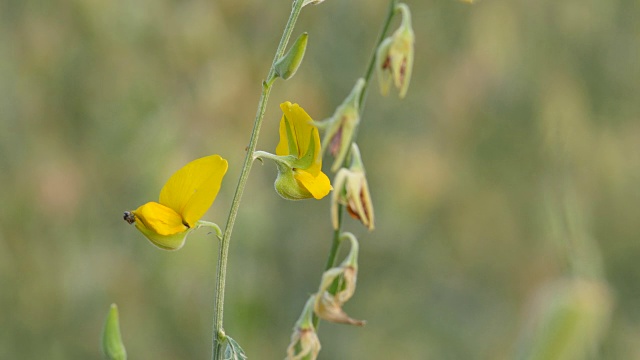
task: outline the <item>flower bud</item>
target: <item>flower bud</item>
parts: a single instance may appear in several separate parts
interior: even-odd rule
[[[331,170],[335,172],[342,166],[354,137],[356,129],[360,121],[359,101],[365,84],[365,79],[359,78],[351,92],[339,107],[337,108],[332,117],[317,124],[319,128],[325,129],[325,134],[323,139],[322,148],[323,152],[328,149],[335,159],[333,164]]]
[[[303,59],[306,49],[308,38],[308,33],[305,32],[298,37],[293,45],[286,54],[277,61],[274,67],[275,73],[283,79],[286,80],[290,78],[295,74]]]
[[[411,76],[414,54],[414,33],[411,24],[411,16],[409,8],[406,4],[402,3],[396,6],[396,11],[401,11],[402,15],[402,22],[399,28],[389,37],[384,40],[378,48],[376,58],[376,69],[380,86],[381,92],[385,96],[388,92],[389,87],[392,81],[395,87],[400,91],[399,96],[401,99],[405,96],[408,88]]]
[[[126,360],[127,357],[126,350],[122,341],[119,323],[117,304],[112,304],[104,325],[101,346],[102,352],[105,358],[109,360]]]
[[[286,360],[303,360],[301,359],[315,360],[317,357],[321,348],[321,345],[313,324],[313,307],[316,296],[312,294],[306,303],[302,313],[297,321],[292,335],[290,344],[287,349],[287,355]]]
[[[338,229],[338,208],[340,204],[345,205],[348,212],[352,217],[360,221],[370,230],[374,230],[374,211],[366,177],[364,168],[362,163],[358,147],[355,143],[352,145],[351,158],[351,165],[349,169],[343,168],[338,172],[334,181],[335,190],[332,196],[331,218],[334,229]]]
[[[347,302],[355,292],[357,277],[357,271],[358,267],[357,263],[358,249],[359,249],[358,242],[354,235],[350,233],[342,233],[341,239],[348,238],[351,242],[351,248],[347,257],[340,266],[332,268],[324,272],[321,282],[320,288],[315,298],[314,310],[317,316],[322,319],[328,321],[359,326],[365,325],[365,321],[357,320],[350,318],[342,309],[343,304]]]

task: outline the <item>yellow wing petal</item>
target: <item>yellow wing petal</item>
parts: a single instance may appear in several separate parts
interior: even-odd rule
[[[215,199],[220,188],[221,182],[228,168],[228,164],[226,160],[217,155],[212,155],[192,161],[172,175],[162,189],[160,195],[159,202],[177,212],[187,224],[191,227],[203,216],[212,204]]]
[[[327,195],[332,189],[329,178],[322,172],[319,172],[317,176],[314,176],[310,173],[306,171],[298,169],[294,171],[294,178],[308,190],[312,194],[315,199],[321,199]]]

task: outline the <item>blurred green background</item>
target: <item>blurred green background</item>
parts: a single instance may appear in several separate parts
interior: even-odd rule
[[[450,0],[409,0],[417,42],[413,78],[406,100],[380,96],[374,80],[359,137],[376,211],[376,231],[369,233],[351,219],[345,225],[361,239],[358,291],[345,308],[351,316],[369,321],[365,328],[321,323],[322,359],[509,359],[528,320],[532,299],[548,284],[587,267],[592,274],[601,270],[610,287],[613,311],[595,359],[640,359],[640,100],[640,3],[633,0],[530,1],[484,0],[472,5]],[[216,152],[229,160],[230,167],[215,205],[204,218],[223,225],[243,159],[261,87],[290,9],[290,0],[67,0],[4,0],[0,7],[0,359],[99,359],[99,333],[111,302],[119,304],[123,336],[131,359],[204,359],[209,358],[216,244],[203,230],[193,235],[180,252],[159,251],[122,220],[122,213],[156,198],[166,179],[187,161]],[[294,324],[308,295],[316,290],[331,240],[328,201],[287,202],[274,192],[275,165],[254,166],[231,244],[224,326],[253,359],[282,359]],[[365,69],[387,7],[383,0],[328,0],[320,6],[304,8],[294,35],[309,31],[309,46],[303,65],[293,80],[275,83],[258,148],[272,152],[277,142],[278,104],[287,100],[300,103],[316,120],[330,116]]]

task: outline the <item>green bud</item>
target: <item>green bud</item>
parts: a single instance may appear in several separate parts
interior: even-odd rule
[[[117,304],[112,304],[104,325],[102,336],[101,348],[104,358],[110,360],[127,360],[126,350],[122,341],[119,323]]]
[[[274,67],[275,73],[283,79],[286,80],[292,77],[298,69],[303,59],[306,49],[308,38],[308,34],[305,32],[298,37],[293,45],[286,54],[277,61]]]

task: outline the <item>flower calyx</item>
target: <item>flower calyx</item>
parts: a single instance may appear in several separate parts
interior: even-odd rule
[[[313,324],[313,312],[315,299],[315,295],[312,295],[307,301],[299,319],[297,321],[291,339],[291,341],[287,349],[287,355],[286,360],[300,360],[304,359],[315,360],[318,356],[321,346],[320,342]]]
[[[317,123],[318,127],[325,130],[322,146],[323,153],[327,148],[334,158],[334,162],[331,169],[334,172],[338,170],[344,162],[354,138],[355,133],[360,120],[360,110],[359,103],[365,84],[365,80],[360,77],[350,93],[336,110],[331,118],[325,120]]]
[[[354,142],[351,152],[351,165],[349,169],[343,168],[338,171],[334,180],[335,190],[332,195],[331,214],[332,224],[334,229],[338,229],[339,223],[338,209],[339,205],[344,205],[351,217],[360,221],[370,231],[374,229],[374,211],[368,184],[364,168],[358,147]]]
[[[359,248],[357,238],[352,234],[347,232],[341,235],[341,240],[348,239],[351,243],[351,248],[349,253],[343,262],[337,267],[332,268],[324,272],[319,290],[315,297],[314,310],[317,316],[324,320],[332,322],[360,326],[364,326],[366,322],[361,320],[355,320],[350,317],[343,311],[342,306],[353,296],[356,286],[358,265],[357,260]]]
[[[401,11],[402,17],[402,22],[399,28],[389,37],[382,41],[377,50],[376,59],[376,70],[382,95],[386,95],[392,82],[399,91],[399,97],[402,98],[406,95],[411,77],[414,57],[414,33],[411,24],[411,15],[408,5],[401,3],[396,5],[395,11]]]

